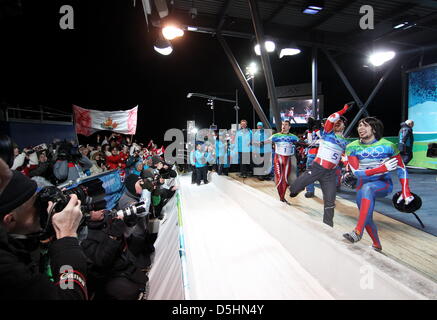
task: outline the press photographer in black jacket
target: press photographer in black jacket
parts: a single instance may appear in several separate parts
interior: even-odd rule
[[[87,257],[91,263],[89,267],[89,288],[90,294],[95,293],[94,299],[98,300],[102,299],[107,300],[136,300],[144,293],[146,284],[148,280],[147,275],[136,267],[133,263],[134,259],[129,253],[127,249],[127,244],[124,234],[128,226],[134,226],[136,223],[136,217],[132,216],[128,219],[113,218],[110,214],[106,214],[102,211],[91,211],[90,217],[87,224],[88,228],[88,236],[81,244]]]
[[[47,275],[39,271],[38,260],[33,257],[38,256],[39,240],[38,233],[41,229],[39,218],[40,214],[35,206],[36,192],[37,187],[36,183],[17,171],[11,171],[7,166],[4,161],[0,159],[0,219],[0,300],[65,299],[87,299],[86,277],[87,273],[85,257],[77,239],[77,230],[82,215],[79,201],[76,195],[72,195],[68,205],[61,211],[53,215],[52,222],[56,235],[56,240],[49,245],[50,264],[53,277],[53,283]],[[49,211],[53,204],[49,203]]]

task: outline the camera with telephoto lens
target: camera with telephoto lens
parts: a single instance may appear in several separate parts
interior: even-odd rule
[[[124,220],[129,219],[134,216],[141,217],[145,217],[148,213],[146,209],[145,204],[144,202],[139,202],[120,210],[115,210],[115,209],[109,212],[110,216],[113,218],[117,218],[122,219]]]
[[[48,186],[41,189],[37,196],[35,204],[40,214],[40,224],[42,228],[41,239],[48,239],[56,234],[51,221],[54,214],[63,210],[68,204],[70,200],[70,195],[75,194],[81,202],[81,209],[83,217],[79,227],[79,230],[85,226],[86,217],[88,217],[91,211],[96,211],[105,209],[106,205],[105,195],[105,191],[100,180],[92,180],[66,190],[61,190],[54,186]],[[48,204],[50,200],[54,204],[48,213]]]

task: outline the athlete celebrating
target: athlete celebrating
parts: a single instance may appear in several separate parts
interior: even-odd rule
[[[289,133],[291,126],[289,119],[282,122],[281,132],[272,135],[265,143],[274,143],[275,148],[274,165],[275,182],[281,202],[289,203],[285,199],[285,195],[289,182],[289,175],[296,176],[296,172],[293,172],[292,169],[296,171],[295,166],[292,166],[292,158],[295,154],[295,142],[299,141],[299,139],[296,135]]]
[[[323,195],[324,209],[323,222],[333,228],[333,221],[335,204],[336,190],[336,169],[346,148],[347,141],[343,136],[346,120],[342,115],[353,107],[353,103],[349,103],[344,105],[343,109],[330,115],[325,123],[322,137],[316,157],[310,167],[301,175],[297,179],[290,187],[290,197],[295,197],[307,186],[318,180],[320,183]]]
[[[346,153],[349,165],[358,180],[357,195],[356,201],[359,209],[359,217],[358,222],[354,230],[343,235],[345,238],[353,243],[361,240],[364,228],[372,239],[373,243],[372,247],[377,251],[381,251],[382,247],[378,237],[377,228],[373,220],[373,212],[376,198],[386,196],[392,192],[393,184],[389,172],[397,169],[397,173],[402,187],[402,191],[397,202],[399,203],[404,199],[406,206],[413,201],[414,197],[411,193],[409,186],[407,171],[398,150],[397,146],[382,137],[384,128],[381,121],[372,117],[367,117],[359,121],[358,128],[359,139],[349,144],[346,148]]]

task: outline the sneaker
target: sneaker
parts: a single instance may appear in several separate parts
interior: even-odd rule
[[[349,233],[342,234],[344,235],[342,236],[348,240],[353,243],[357,242],[361,240],[361,235],[357,234],[355,230],[354,230]]]
[[[306,198],[311,198],[315,196],[314,192],[306,192],[305,195]]]
[[[376,251],[379,252],[383,251],[382,250],[382,247],[379,247],[372,245],[371,248]]]

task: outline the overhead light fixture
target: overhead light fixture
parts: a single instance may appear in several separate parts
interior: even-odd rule
[[[302,52],[301,51],[301,50],[295,46],[293,44],[293,46],[282,48],[279,55],[279,58],[281,58],[285,56],[291,56],[296,55]]]
[[[271,53],[271,52],[275,51],[276,46],[274,42],[270,40],[266,40],[268,41],[265,41],[265,48],[267,52]],[[261,55],[260,46],[259,44],[256,44],[254,48],[256,55]]]
[[[159,34],[154,45],[154,50],[159,53],[163,55],[169,55],[172,53],[173,49],[171,43],[167,39],[163,38],[163,36]]]
[[[395,20],[394,19],[393,25],[393,29],[404,29],[404,30],[412,27],[416,25],[415,21],[419,18],[418,17],[417,15],[408,15]]]
[[[396,54],[394,51],[378,51],[380,52],[375,52],[370,55],[369,57],[369,61],[372,65],[377,67],[382,65],[388,61],[394,58]]]
[[[182,37],[184,35],[184,31],[179,27],[174,24],[169,24],[162,28],[162,33],[165,39],[170,40],[172,40],[178,37]]]
[[[304,2],[303,13],[308,14],[313,14],[311,15],[317,14],[324,9],[324,1],[322,0],[308,0]]]

